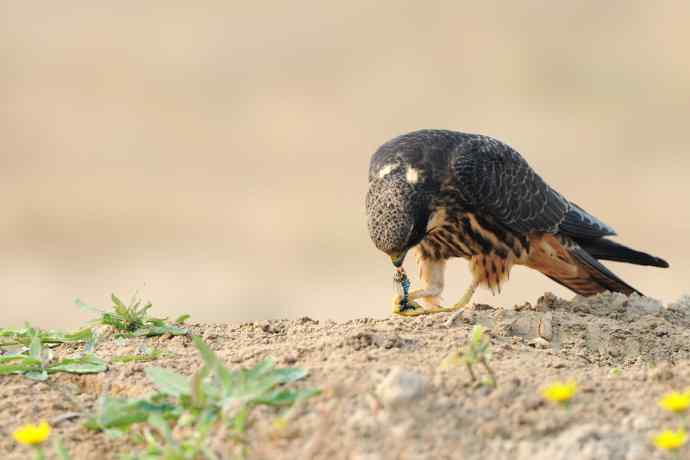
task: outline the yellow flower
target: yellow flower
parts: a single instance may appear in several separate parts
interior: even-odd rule
[[[686,443],[687,439],[687,435],[685,431],[680,429],[676,431],[669,430],[665,430],[660,433],[653,438],[653,442],[657,448],[665,450],[673,450],[677,449],[681,447]]]
[[[571,400],[577,391],[577,385],[573,380],[565,383],[561,382],[555,382],[542,390],[542,396],[547,400],[559,403],[565,403]]]
[[[659,406],[668,411],[678,413],[685,412],[690,406],[690,392],[686,392],[688,391],[682,393],[678,392],[672,392],[668,393],[661,398],[658,402]]]
[[[14,439],[19,443],[25,445],[37,445],[43,443],[48,437],[50,435],[51,429],[50,425],[45,421],[41,421],[38,425],[28,424],[20,427],[13,432]]]

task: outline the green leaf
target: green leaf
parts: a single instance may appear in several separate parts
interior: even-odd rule
[[[24,355],[20,355],[14,354],[16,355],[1,355],[0,358],[0,364],[5,363],[24,360],[28,357]]]
[[[180,316],[173,322],[176,324],[180,325],[186,322],[191,316],[190,314],[184,314]]]
[[[54,444],[54,449],[58,455],[61,460],[71,460],[70,456],[64,445],[62,441],[62,438],[59,437],[55,439]]]
[[[0,345],[6,346],[17,345],[23,345],[29,347],[32,339],[37,334],[43,344],[74,343],[82,343],[91,339],[92,335],[91,329],[87,328],[70,333],[54,330],[42,330],[29,327],[18,329],[0,329]]]
[[[193,337],[192,340],[195,346],[200,353],[205,364],[209,371],[219,379],[222,386],[222,390],[226,393],[230,392],[236,380],[235,374],[225,367],[222,362],[218,357],[200,337]],[[214,389],[208,387],[204,390],[208,393],[213,393]]]
[[[40,365],[36,366],[32,366],[21,363],[23,364],[5,365],[0,365],[0,375],[19,374],[32,371],[37,371],[41,370]]]
[[[105,372],[107,369],[107,364],[102,360],[96,356],[91,354],[85,354],[78,358],[66,358],[54,364],[49,365],[46,370],[50,373],[59,372],[64,372],[80,374],[85,374]]]
[[[127,308],[121,300],[113,293],[112,295],[111,293],[111,299],[114,305],[114,309],[116,313],[123,317],[127,317],[129,312]]]
[[[138,301],[134,309],[138,317],[144,317],[152,307],[152,303],[149,303],[141,309],[137,310],[137,308],[140,303]]]
[[[27,378],[31,380],[40,381],[44,381],[48,379],[48,374],[46,370],[42,369],[40,370],[24,372],[24,376]]]
[[[159,325],[151,325],[145,324],[136,330],[133,334],[133,336],[138,337],[149,337],[160,336],[166,334],[174,335],[175,336],[188,334],[188,330],[174,325],[163,324]]]
[[[132,400],[113,398],[109,396],[104,396],[98,402],[96,415],[87,421],[86,426],[91,429],[103,431],[116,429],[119,430],[127,430],[132,424],[143,422],[147,420],[151,414],[157,413],[163,415],[174,415],[178,409],[176,406],[166,402],[153,402],[149,400]]]
[[[60,343],[65,343],[74,342],[78,343],[91,341],[93,338],[93,330],[90,328],[85,328],[71,333],[63,334],[55,334],[50,331],[42,339],[44,343],[54,341]]]
[[[206,366],[210,369],[215,369],[218,365],[222,365],[216,354],[212,351],[200,337],[192,337],[192,342],[199,352]]]
[[[29,353],[30,357],[36,359],[41,360],[42,346],[41,340],[37,334],[32,336]]]
[[[266,358],[260,362],[254,367],[246,370],[244,372],[247,379],[256,379],[272,371],[275,365],[273,359],[269,357],[270,358]]]
[[[148,423],[160,433],[163,437],[167,443],[174,443],[172,432],[168,423],[161,415],[157,413],[152,413],[148,419]]]
[[[3,358],[0,362],[0,375],[4,375],[29,372],[42,372],[42,362],[38,360],[25,355],[11,355],[9,356],[0,357]]]
[[[190,385],[189,380],[187,377],[167,369],[156,367],[149,367],[144,370],[147,376],[161,393],[174,397],[189,396],[190,394]]]
[[[204,407],[207,403],[207,397],[204,384],[204,379],[208,376],[209,370],[206,365],[193,374],[190,385],[191,389],[191,393],[192,403],[194,406],[199,408]]]
[[[254,400],[254,404],[261,404],[273,406],[279,406],[290,405],[299,400],[307,399],[320,394],[320,391],[316,389],[304,389],[300,390],[292,389],[279,389],[265,396],[262,396]]]
[[[483,326],[479,325],[475,325],[472,330],[471,333],[471,344],[475,346],[480,346],[482,342],[483,338],[484,330]]]
[[[271,373],[272,378],[278,383],[284,384],[289,383],[303,379],[308,375],[308,371],[298,368],[284,368],[282,369],[274,369]]]

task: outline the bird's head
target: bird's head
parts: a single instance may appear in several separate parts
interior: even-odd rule
[[[385,166],[371,178],[366,201],[369,234],[376,247],[388,255],[395,266],[400,268],[409,249],[420,243],[426,234],[430,211],[428,195],[419,187],[409,166],[400,165]]]

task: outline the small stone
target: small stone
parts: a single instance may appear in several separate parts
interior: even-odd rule
[[[288,365],[292,365],[296,363],[298,361],[299,357],[297,353],[295,352],[288,352],[283,358],[283,362]]]
[[[648,372],[650,376],[653,381],[662,382],[669,381],[674,378],[674,373],[670,365],[666,363],[663,363],[652,369]]]
[[[670,304],[669,303],[669,308],[681,311],[689,311],[690,309],[690,295],[686,294],[682,295],[677,301]]]
[[[376,392],[384,406],[389,406],[393,407],[422,397],[428,385],[426,378],[419,374],[413,371],[396,367],[392,369],[386,377],[377,387]]]
[[[544,339],[548,341],[552,340],[553,336],[553,328],[552,324],[553,320],[553,313],[549,312],[545,313],[538,326],[538,332],[540,336]]]
[[[202,337],[204,341],[210,341],[215,339],[219,337],[218,336],[217,332],[213,329],[209,328],[204,332]]]
[[[634,294],[629,298],[629,302],[635,307],[640,309],[646,313],[655,314],[659,312],[664,308],[662,303],[658,300],[653,298],[641,296]]]
[[[647,417],[633,414],[633,415],[626,417],[623,421],[623,425],[627,427],[632,431],[646,431],[650,429],[653,425],[652,421]]]
[[[475,313],[473,310],[469,309],[464,309],[461,316],[464,322],[471,325],[475,324],[476,320],[475,319]]]
[[[532,411],[537,409],[545,405],[543,398],[542,398],[535,396],[530,396],[525,400],[524,405],[524,407],[526,411]]]
[[[550,347],[550,342],[541,337],[537,337],[530,341],[530,344],[539,349],[546,349]]]
[[[374,432],[377,426],[377,422],[376,418],[369,412],[363,409],[358,409],[348,418],[347,422],[349,426],[357,431],[361,434]]]

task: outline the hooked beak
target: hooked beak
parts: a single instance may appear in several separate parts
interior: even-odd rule
[[[403,251],[402,253],[395,255],[391,255],[390,258],[394,266],[397,268],[401,267],[406,256],[407,252],[408,251]]]

